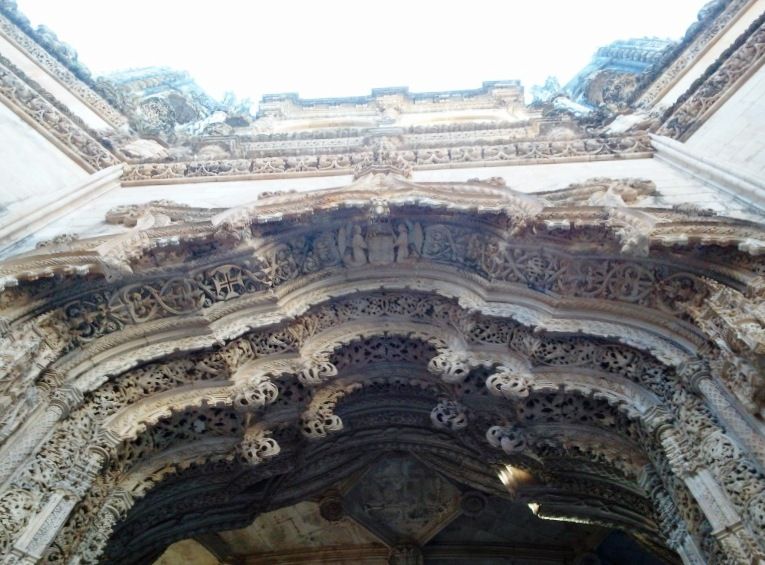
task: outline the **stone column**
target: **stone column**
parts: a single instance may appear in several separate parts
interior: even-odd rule
[[[732,434],[751,454],[761,468],[765,470],[765,437],[759,433],[753,422],[749,421],[751,417],[738,407],[737,403],[713,375],[707,362],[700,359],[696,359],[683,363],[678,368],[678,374],[688,386],[692,390],[701,396],[715,413],[727,426]]]
[[[30,456],[49,433],[57,422],[65,418],[83,402],[84,397],[82,392],[74,386],[66,385],[54,389],[49,395],[48,405],[41,409],[37,416],[30,420],[29,424],[18,430],[16,434],[0,453],[0,485],[4,485],[13,475],[23,461]]]
[[[682,434],[674,423],[670,414],[664,409],[654,408],[646,416],[646,422],[660,443],[674,474],[682,479],[712,528],[712,533],[729,556],[735,559],[737,563],[749,564],[755,556],[765,561],[765,556],[745,524],[739,511],[722,488],[714,475],[693,453],[689,444],[689,439]],[[693,558],[695,543],[691,546],[684,540],[678,540],[678,547],[674,548],[680,553],[680,544],[689,555],[689,559]]]
[[[83,455],[82,461],[75,461],[70,468],[66,478],[53,486],[42,508],[28,523],[15,542],[11,551],[2,561],[3,565],[37,563],[44,555],[46,551],[65,524],[75,506],[85,495],[110,455],[110,449],[119,442],[119,438],[110,434],[103,434],[99,439],[102,445],[91,446]]]
[[[677,506],[663,484],[655,468],[649,464],[642,469],[638,479],[640,486],[647,494],[652,502],[660,531],[666,538],[668,547],[678,554],[685,565],[705,565],[706,561],[702,552],[679,514]]]
[[[90,563],[96,561],[106,546],[115,524],[127,514],[134,502],[132,495],[123,489],[118,487],[113,490],[93,521],[86,535],[80,542],[75,555],[70,558],[69,565],[78,565],[82,562]]]

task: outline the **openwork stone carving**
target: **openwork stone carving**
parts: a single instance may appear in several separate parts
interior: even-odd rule
[[[280,453],[281,449],[278,443],[270,436],[269,432],[257,430],[247,431],[239,447],[239,451],[244,460],[253,466],[261,463],[265,460],[276,456]]]
[[[738,80],[752,69],[760,65],[765,54],[765,20],[760,16],[735,44],[738,49],[718,64],[711,65],[703,81],[698,81],[693,91],[680,98],[676,104],[665,113],[662,126],[658,133],[684,141],[707,119],[716,103],[732,89]]]
[[[306,361],[303,367],[297,374],[299,381],[306,386],[313,386],[318,385],[327,379],[337,375],[337,368],[328,360],[327,355],[319,354]]]
[[[749,518],[753,526],[759,533],[761,535],[765,534],[765,490],[751,499],[747,509]]]
[[[329,433],[339,431],[343,429],[343,423],[339,416],[334,414],[335,400],[326,400],[317,407],[310,408],[301,418],[301,431],[304,436],[310,439],[318,439],[326,437]]]
[[[516,455],[522,453],[528,449],[528,443],[526,433],[522,428],[516,425],[510,425],[508,426],[493,426],[487,430],[486,436],[487,440],[492,447],[500,448],[509,455]]]
[[[0,57],[0,95],[13,106],[21,109],[26,117],[53,137],[63,149],[93,172],[120,163],[119,159],[94,138],[84,125],[73,116],[69,115],[51,102],[52,97],[40,87],[32,88],[28,77],[4,57]]]
[[[490,393],[497,396],[502,396],[508,399],[521,399],[528,396],[533,381],[533,377],[526,367],[519,363],[512,366],[503,366],[499,367],[497,372],[489,376],[486,380],[486,386]]]
[[[444,350],[430,360],[428,366],[428,370],[433,374],[440,377],[445,382],[451,384],[457,384],[463,382],[470,372],[470,366],[466,357],[452,350]]]
[[[268,377],[260,375],[256,375],[249,378],[245,384],[239,386],[232,396],[232,401],[233,405],[237,410],[246,411],[263,407],[274,402],[278,395],[278,388]]]
[[[430,416],[433,426],[438,429],[453,431],[458,431],[466,428],[468,424],[468,420],[465,408],[460,403],[450,400],[441,400],[431,412]]]

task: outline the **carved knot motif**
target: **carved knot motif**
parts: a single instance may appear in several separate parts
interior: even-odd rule
[[[328,400],[321,403],[317,408],[309,409],[301,418],[301,431],[304,436],[310,439],[320,439],[326,437],[328,433],[343,430],[343,423],[340,417],[334,414],[333,410],[334,406],[334,402]]]
[[[327,359],[325,355],[317,355],[304,363],[303,367],[297,374],[298,379],[304,386],[315,386],[320,384],[325,380],[338,374],[337,368]]]
[[[270,432],[259,430],[255,431],[247,431],[239,446],[239,450],[242,457],[249,463],[253,465],[257,465],[267,459],[275,456],[280,453],[280,446],[274,439],[270,437]]]
[[[236,389],[232,396],[232,404],[236,410],[245,411],[262,407],[275,401],[278,395],[278,387],[265,376],[261,375],[254,375],[243,385]]]
[[[493,426],[487,431],[486,437],[491,447],[500,448],[506,453],[510,455],[521,453],[528,447],[527,437],[525,432],[520,426],[514,425],[508,426]]]
[[[428,365],[428,370],[430,373],[440,377],[445,382],[451,384],[455,384],[463,382],[469,374],[470,370],[467,357],[450,350],[444,350],[431,359]]]
[[[430,417],[434,427],[441,430],[458,431],[466,428],[468,424],[468,418],[464,406],[455,401],[447,400],[440,400],[431,412]]]
[[[533,378],[526,368],[522,367],[519,362],[518,366],[513,365],[512,367],[504,366],[500,367],[498,372],[489,376],[486,381],[486,387],[492,395],[501,396],[507,399],[514,400],[526,398],[529,394],[533,382]]]

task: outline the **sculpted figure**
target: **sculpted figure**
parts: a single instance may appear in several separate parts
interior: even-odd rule
[[[361,227],[356,224],[353,228],[353,233],[351,241],[351,264],[356,265],[363,265],[367,263],[367,254],[366,252],[368,248],[367,244],[362,233]]]
[[[409,239],[407,226],[402,223],[398,225],[396,238],[394,243],[395,253],[395,262],[400,263],[404,262],[410,257],[409,246]]]

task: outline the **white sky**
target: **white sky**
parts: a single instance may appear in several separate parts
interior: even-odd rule
[[[521,79],[527,90],[554,74],[563,84],[588,62],[596,49],[616,39],[646,36],[681,38],[706,0],[406,0],[365,1],[313,0],[215,0],[18,0],[19,7],[35,25],[44,23],[77,50],[82,60],[96,75],[132,67],[167,66],[188,71],[208,93],[219,100],[227,89],[257,102],[264,93],[297,92],[305,98],[365,95],[374,87],[407,86],[414,92],[476,88],[485,80]]]

